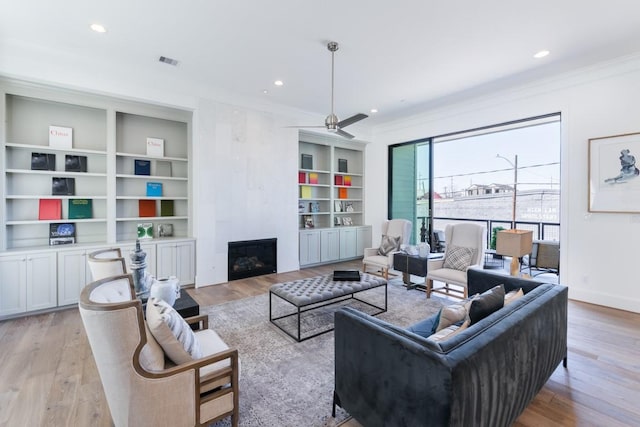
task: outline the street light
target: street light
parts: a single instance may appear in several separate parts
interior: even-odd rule
[[[503,156],[497,154],[496,157],[503,159],[509,163],[513,167],[514,171],[514,182],[513,186],[512,207],[512,223],[511,228],[516,230],[516,211],[517,189],[517,184],[518,180],[517,176],[518,166],[518,157],[519,156],[515,155],[514,162]]]

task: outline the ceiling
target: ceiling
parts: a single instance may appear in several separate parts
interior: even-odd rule
[[[463,96],[491,91],[640,51],[640,2],[634,0],[583,1],[433,0],[318,0],[197,0],[175,1],[162,0],[110,1],[64,0],[58,3],[47,0],[0,0],[0,48],[6,43],[30,45],[82,58],[86,63],[108,63],[152,81],[155,73],[205,89],[210,93],[222,93],[325,115],[329,114],[331,57],[325,45],[332,40],[340,43],[335,59],[335,109],[340,119],[375,108],[380,111],[366,120],[370,125],[391,120],[422,107],[440,105]],[[88,25],[98,22],[107,28],[105,35],[92,32]],[[161,55],[179,60],[177,68],[157,61]],[[545,48],[551,52],[546,58],[534,59],[533,54]],[[281,88],[272,84],[277,78],[285,83]]]

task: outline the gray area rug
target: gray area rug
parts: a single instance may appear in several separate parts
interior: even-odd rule
[[[209,314],[209,327],[217,332],[228,345],[238,349],[241,364],[239,384],[240,390],[240,426],[291,427],[330,427],[338,425],[349,417],[340,407],[334,420],[331,415],[334,380],[334,333],[330,332],[299,343],[269,322],[269,293],[258,296],[239,300],[201,309],[201,314]],[[436,312],[447,300],[436,297],[426,299],[424,292],[415,290],[407,291],[400,279],[391,279],[388,286],[388,311],[376,317],[399,326],[408,326]],[[336,306],[329,306],[309,312],[303,319],[303,336],[308,332],[319,331],[333,326],[333,316]],[[384,304],[384,287],[359,293],[360,299]],[[368,306],[351,300],[347,305],[366,311],[372,309]],[[230,425],[229,418],[214,424],[215,427],[224,427]],[[280,303],[274,310],[294,310]]]

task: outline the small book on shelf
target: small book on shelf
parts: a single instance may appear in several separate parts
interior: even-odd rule
[[[335,185],[344,185],[343,175],[335,175],[334,180]]]
[[[348,164],[347,159],[338,159],[338,172],[344,173],[348,172],[347,167]]]
[[[306,186],[300,186],[300,198],[306,199],[311,198],[311,188],[312,187],[304,185]]]
[[[59,177],[52,177],[52,195],[75,195],[75,178]]]
[[[160,203],[160,216],[174,216],[174,200],[161,200]]]
[[[53,245],[72,244],[76,243],[76,230],[75,223],[56,223],[54,224],[50,224],[49,235],[49,245]]]
[[[135,159],[134,160],[134,174],[137,175],[150,175],[151,166],[151,162],[149,160]]]
[[[39,220],[58,220],[62,218],[62,206],[61,199],[39,199]]]
[[[306,183],[306,173],[304,172],[299,172],[299,180],[298,182],[303,184]]]
[[[339,193],[338,198],[341,199],[347,199],[348,197],[348,193],[347,188],[342,187],[338,189]]]
[[[87,172],[87,156],[71,155],[65,155],[65,171],[70,172]]]
[[[146,185],[146,196],[149,197],[161,197],[162,195],[163,186],[162,183],[158,182],[147,182]]]
[[[55,171],[55,154],[51,153],[39,153],[31,152],[31,170],[42,170]]]
[[[92,218],[92,199],[69,199],[68,210],[68,219],[87,219]]]
[[[345,175],[344,178],[344,185],[347,186],[351,186],[352,181],[352,177],[349,175]]]
[[[309,154],[301,154],[301,168],[304,169],[309,169],[307,170],[313,169],[313,156]]]
[[[141,199],[139,202],[139,217],[156,217],[156,201],[152,200]]]
[[[137,235],[138,239],[152,239],[153,237],[153,223],[139,223],[137,226]]]
[[[164,140],[159,138],[147,137],[146,141],[146,145],[147,149],[146,152],[147,156],[154,157],[164,157]]]
[[[72,144],[73,130],[72,128],[57,126],[49,126],[49,146],[51,147],[63,149],[72,149]]]
[[[309,173],[309,184],[318,184],[318,174],[316,173]]]

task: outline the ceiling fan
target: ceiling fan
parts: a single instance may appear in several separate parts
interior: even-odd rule
[[[368,117],[368,115],[360,113],[340,121],[334,112],[334,53],[338,50],[339,46],[337,42],[330,42],[327,44],[327,48],[331,53],[332,62],[331,71],[331,113],[326,117],[324,126],[321,125],[317,126],[294,126],[292,127],[305,128],[320,128],[325,127],[330,132],[332,132],[349,139],[353,139],[355,136],[341,129],[343,128],[364,119]]]

